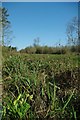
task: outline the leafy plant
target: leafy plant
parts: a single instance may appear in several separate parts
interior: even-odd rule
[[[3,113],[6,113],[2,115],[4,115],[4,118],[8,111],[9,113],[7,114],[12,115],[12,118],[14,118],[18,119],[16,118],[21,119],[25,118],[26,113],[27,113],[30,108],[30,104],[28,102],[27,104],[26,98],[24,98],[22,94],[18,94],[20,95],[14,100],[13,101],[9,99],[11,98],[7,97],[7,99],[5,99],[5,101],[7,104],[6,105],[6,109],[3,105]],[[7,100],[7,101],[6,102],[6,100]]]

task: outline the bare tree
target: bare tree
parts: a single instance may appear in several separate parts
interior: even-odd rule
[[[67,34],[68,44],[71,45],[80,45],[80,22],[78,18],[79,17],[75,17],[72,19],[73,20],[69,22],[67,26],[66,32]]]
[[[33,46],[35,47],[39,46],[40,38],[38,37],[35,39],[34,40]]]

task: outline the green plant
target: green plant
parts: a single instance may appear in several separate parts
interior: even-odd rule
[[[23,98],[25,97],[21,94],[19,94],[19,96],[14,100],[12,101],[8,96],[4,101],[6,102],[6,106],[7,107],[3,106],[3,114],[4,112],[3,117],[5,117],[8,111],[8,115],[12,115],[12,118],[21,119],[25,118],[26,113],[28,112],[30,108],[30,104],[28,102],[27,104],[26,98]],[[27,97],[28,97],[28,96],[27,95]]]
[[[75,96],[79,96],[79,92],[77,89],[79,88],[78,84],[79,80],[77,76],[79,72],[78,68],[78,64],[79,60],[78,59],[77,60],[78,56],[71,55],[73,56],[61,55],[35,55],[15,54],[5,59],[3,65],[2,71],[3,85],[3,111],[2,120],[9,119],[7,120],[14,119],[20,119],[24,120],[28,119],[32,120],[41,119],[56,119],[54,120],[61,119],[75,119],[80,116],[78,115],[79,109],[76,109],[74,104],[74,100],[76,105]]]

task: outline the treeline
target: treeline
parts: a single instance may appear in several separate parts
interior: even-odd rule
[[[56,47],[42,46],[29,46],[24,49],[22,49],[18,51],[17,52],[17,48],[16,47],[8,46],[2,46],[2,54],[5,55],[3,54],[14,53],[19,52],[20,53],[33,54],[61,54],[74,53],[78,53],[79,55],[80,51],[80,46],[79,45],[77,46],[62,46]]]
[[[17,52],[17,48],[16,47],[8,46],[3,46],[1,47],[2,51],[1,49],[2,53],[2,55],[5,56],[12,54]]]
[[[7,46],[2,46],[2,52],[14,51],[15,52],[16,51],[17,53],[17,47]]]
[[[22,49],[18,52],[22,53],[33,54],[66,54],[70,52],[75,53],[73,52],[78,53],[80,52],[80,46],[62,46],[56,47],[42,46],[30,46],[28,47],[24,48],[26,49]]]

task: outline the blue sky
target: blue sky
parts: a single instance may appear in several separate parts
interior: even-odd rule
[[[46,45],[51,46],[58,45],[59,41],[61,44],[61,45],[65,45],[67,43],[66,36],[66,27],[68,23],[73,17],[78,16],[78,3],[76,2],[5,2],[7,3],[3,3],[3,6],[8,9],[9,17],[9,19],[11,23],[13,34],[16,37],[14,38],[13,39],[11,45],[14,46],[15,46],[19,49],[17,50],[24,48],[28,46],[33,45],[34,39],[38,37],[39,37],[40,41],[40,45]]]

